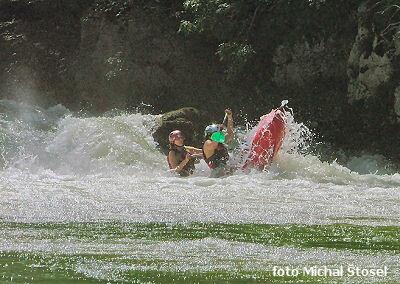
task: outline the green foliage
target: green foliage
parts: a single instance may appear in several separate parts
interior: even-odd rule
[[[280,43],[295,43],[299,41],[319,42],[336,34],[342,34],[348,32],[342,28],[347,25],[337,19],[351,19],[351,13],[356,10],[361,0],[234,0],[185,0],[183,4],[183,10],[179,15],[180,24],[179,32],[185,36],[199,35],[211,43],[215,43],[216,53],[224,67],[228,78],[232,79],[246,70],[246,65],[253,64],[251,58],[261,57],[265,58],[271,54]]]
[[[268,0],[255,0],[251,1],[239,0],[185,0],[183,6],[184,11],[181,16],[181,20],[179,32],[186,36],[197,34],[217,43],[216,54],[225,68],[226,78],[233,79],[243,71],[250,58],[255,54],[255,50],[249,40],[249,34],[254,22],[254,16],[259,9],[257,5],[269,5],[276,1]]]
[[[95,13],[103,13],[109,17],[111,19],[117,17],[117,18],[125,14],[130,8],[130,1],[128,0],[121,1],[103,0],[96,0],[94,4],[94,8],[93,9]]]
[[[93,9],[94,13],[101,13],[107,16],[111,20],[118,18],[124,19],[124,17],[129,15],[132,10],[139,10],[139,9],[160,17],[164,17],[174,9],[176,9],[177,4],[175,0],[164,0],[162,1],[156,0],[99,0],[94,0]]]
[[[255,53],[255,52],[252,46],[248,44],[232,42],[222,43],[219,45],[216,53],[219,57],[220,61],[224,63],[227,67],[226,73],[229,80],[240,73],[244,69],[246,64],[249,60]]]
[[[185,18],[181,21],[181,25],[179,31],[189,36],[192,33],[207,33],[219,38],[225,39],[231,37],[234,28],[238,24],[234,21],[231,21],[233,14],[236,10],[233,4],[228,2],[235,2],[233,1],[213,0],[209,1],[203,0],[186,0],[183,5]]]

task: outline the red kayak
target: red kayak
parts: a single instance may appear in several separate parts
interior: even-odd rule
[[[285,112],[279,109],[273,109],[271,112],[263,116],[258,124],[254,135],[251,140],[251,147],[247,158],[242,168],[244,170],[251,168],[255,168],[261,170],[272,162],[279,150],[285,137],[286,123],[287,122]]]

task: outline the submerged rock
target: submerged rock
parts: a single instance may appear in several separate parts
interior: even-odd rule
[[[168,145],[169,147],[168,137],[169,133],[174,130],[181,130],[185,137],[185,144],[198,147],[201,147],[203,137],[203,133],[204,129],[210,122],[208,117],[205,113],[200,111],[195,108],[190,107],[186,107],[173,111],[163,114],[161,120],[161,125],[153,134],[154,139],[159,145],[161,149],[164,153],[168,153]]]

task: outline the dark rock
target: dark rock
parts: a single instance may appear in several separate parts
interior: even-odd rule
[[[394,67],[388,52],[380,55],[373,49],[374,45],[373,41],[377,42],[376,35],[374,41],[368,39],[373,33],[372,26],[370,31],[367,26],[360,24],[358,33],[349,56],[348,63],[348,72],[349,80],[348,93],[349,101],[351,102],[368,98],[372,96],[378,96],[380,92],[388,86],[394,75]]]
[[[105,12],[94,6],[87,10],[82,18],[80,44],[77,54],[78,60],[74,66],[75,72],[76,91],[79,95],[82,105],[93,108],[100,112],[115,108],[125,109],[134,107],[142,102],[153,106],[156,112],[165,112],[188,105],[199,108],[207,102],[206,97],[214,96],[215,101],[223,102],[223,97],[214,94],[220,93],[221,80],[218,80],[219,75],[207,48],[199,50],[195,43],[184,40],[177,32],[176,20],[161,3],[154,6],[160,9],[147,9],[146,4],[132,2],[125,8],[124,17],[111,16],[109,11]],[[212,109],[217,104],[211,104]]]
[[[169,145],[168,138],[169,133],[174,130],[181,130],[185,137],[185,145],[188,145],[197,147],[201,147],[203,139],[203,135],[205,127],[210,123],[209,116],[202,112],[194,108],[189,107],[183,108],[163,114],[162,118],[161,125],[153,134],[155,140],[159,145],[161,150],[167,154]]]

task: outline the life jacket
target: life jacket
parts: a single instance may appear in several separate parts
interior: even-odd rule
[[[172,151],[174,155],[175,160],[178,166],[184,159],[185,159],[188,152],[186,151],[184,147],[179,148],[175,147],[174,147],[170,149],[170,153]],[[179,173],[181,176],[185,177],[190,175],[193,174],[195,167],[195,163],[194,159],[190,159],[187,163]],[[171,162],[169,160],[169,154],[167,157],[167,161],[170,169],[173,169]]]
[[[207,159],[203,147],[203,154],[204,160],[211,169],[214,169],[222,166],[226,166],[229,159],[229,155],[228,151],[226,147],[223,143],[218,143],[218,146],[213,155],[212,155],[208,158]]]

